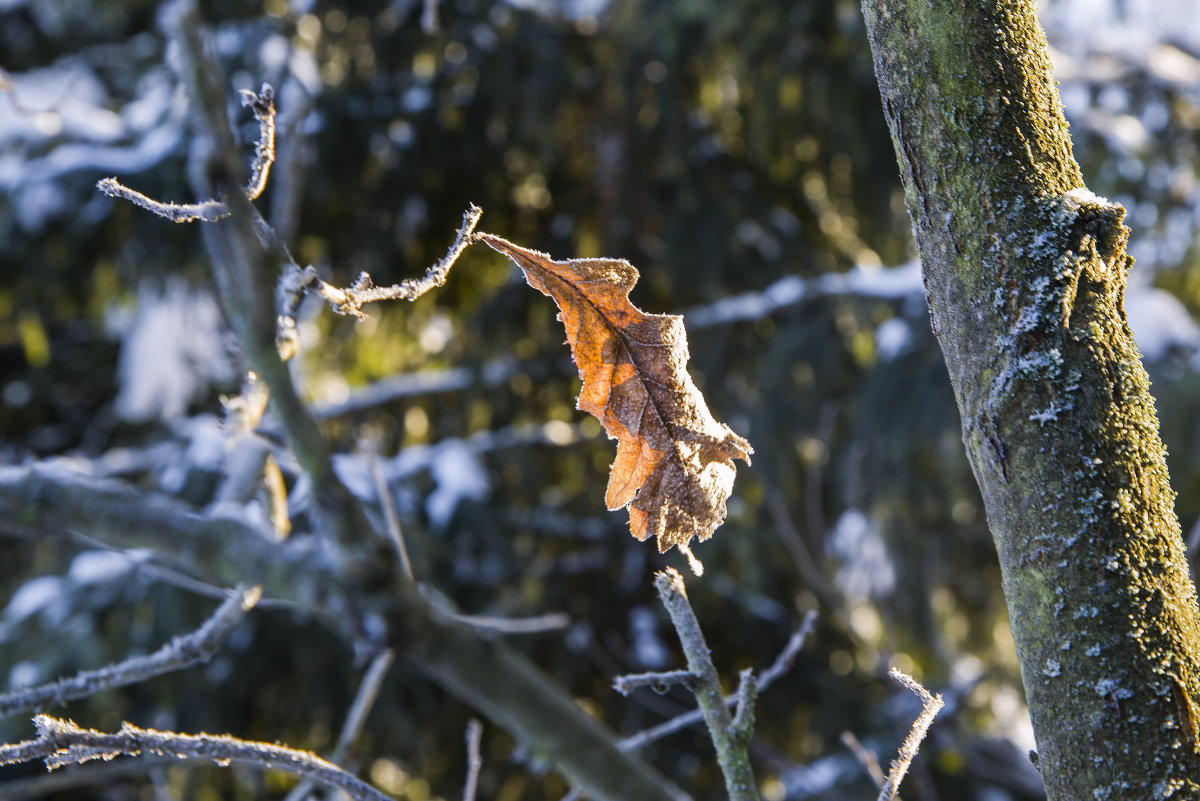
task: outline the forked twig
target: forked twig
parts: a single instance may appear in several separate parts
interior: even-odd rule
[[[810,610],[773,663],[758,678],[757,692],[761,694],[777,679],[790,669],[816,623],[817,615],[815,611]],[[618,747],[627,751],[636,749],[703,720],[703,716],[700,710],[696,709],[680,715],[665,722],[619,741]],[[739,694],[733,693],[724,698],[727,707],[733,706],[738,702]]]
[[[241,91],[243,106],[251,108],[260,130],[259,137],[255,144],[255,156],[251,164],[251,176],[243,191],[249,200],[257,199],[264,190],[275,155],[275,121],[274,90],[272,86],[264,83],[258,93],[248,90]],[[159,201],[125,186],[115,176],[99,180],[96,186],[105,195],[126,200],[161,217],[176,223],[205,222],[214,222],[229,216],[230,212],[225,202],[219,199],[212,199],[197,203],[181,204]]]

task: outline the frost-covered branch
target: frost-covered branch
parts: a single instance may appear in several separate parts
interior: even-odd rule
[[[689,670],[678,670],[674,671],[654,672],[636,674],[630,674],[616,677],[613,682],[613,689],[625,696],[642,687],[649,687],[655,692],[660,694],[664,693],[672,686],[676,684],[690,685],[698,678]]]
[[[317,531],[342,545],[360,542],[373,530],[367,518],[333,471],[330,448],[300,398],[276,346],[276,316],[273,305],[276,271],[293,261],[239,186],[240,160],[226,113],[224,82],[209,49],[205,29],[192,0],[172,0],[163,7],[161,18],[164,31],[179,49],[178,67],[192,99],[198,142],[191,165],[192,183],[197,193],[225,199],[229,215],[219,223],[201,227],[223,311],[248,365],[268,386],[273,409],[286,430],[290,447],[312,483]],[[266,173],[256,172],[252,180],[262,180]]]
[[[261,596],[261,587],[238,586],[209,620],[193,633],[174,640],[148,656],[137,657],[93,671],[84,671],[70,678],[0,696],[0,720],[24,711],[60,706],[69,701],[121,686],[126,686],[209,659],[215,654],[221,643],[249,609],[253,608]]]
[[[717,757],[731,801],[759,801],[759,796],[749,762],[747,747],[752,734],[755,687],[751,671],[743,672],[737,695],[737,716],[731,717],[722,692],[718,675],[698,622],[688,600],[681,575],[671,568],[656,574],[655,586],[679,636],[693,679],[689,686],[696,698],[717,752]]]
[[[38,714],[34,719],[39,739],[0,746],[0,765],[28,762],[40,759],[51,770],[71,764],[79,764],[98,759],[107,761],[121,755],[207,760],[225,767],[234,762],[269,769],[281,770],[345,792],[356,801],[390,801],[388,796],[343,770],[311,753],[272,744],[243,740],[229,736],[204,734],[192,735],[138,728],[126,722],[116,734],[80,728],[72,722]]]
[[[773,663],[758,678],[757,692],[761,694],[777,679],[791,669],[797,656],[815,625],[817,615],[815,611],[810,610]],[[678,716],[620,741],[619,746],[622,750],[634,750],[703,720],[703,713],[697,709]],[[734,707],[738,702],[740,695],[736,692],[724,698],[726,707]]]
[[[243,191],[249,201],[258,198],[265,188],[275,155],[275,121],[274,88],[265,82],[258,93],[242,89],[242,105],[251,108],[260,129],[259,137],[255,144],[255,155],[251,165],[251,176]],[[105,195],[126,200],[161,217],[176,223],[205,222],[214,222],[230,216],[228,205],[219,199],[210,199],[199,203],[183,204],[159,201],[123,185],[115,176],[99,180],[96,186]]]
[[[338,314],[364,317],[361,307],[368,303],[390,300],[414,300],[433,289],[444,285],[450,269],[466,247],[474,241],[473,232],[482,214],[482,209],[472,203],[464,213],[462,223],[446,256],[428,269],[425,275],[419,279],[411,279],[386,287],[375,286],[367,272],[361,273],[352,285],[343,290],[321,281],[316,281],[316,290]]]
[[[119,482],[95,479],[62,469],[0,466],[0,534],[47,537],[69,531],[89,535],[118,548],[150,548],[169,562],[188,565],[190,570],[229,584],[250,580],[262,584],[266,597],[292,603],[299,612],[310,614],[349,642],[361,642],[365,631],[386,631],[388,647],[402,648],[406,659],[432,681],[476,708],[558,769],[571,784],[583,788],[590,797],[629,801],[683,801],[687,796],[642,761],[620,751],[610,734],[528,660],[496,636],[487,636],[436,609],[393,571],[394,560],[380,558],[365,542],[351,548],[332,550],[313,537],[294,537],[278,543],[271,534],[235,520],[202,517],[177,500],[136,490]]]
[[[889,772],[878,797],[878,801],[892,801],[896,796],[899,786],[918,751],[919,747],[935,717],[944,705],[941,694],[933,695],[913,678],[893,666],[889,671],[889,675],[919,697],[923,705],[922,711],[914,721],[908,734],[900,746],[897,757],[891,764]]]

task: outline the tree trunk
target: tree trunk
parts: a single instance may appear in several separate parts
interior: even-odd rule
[[[1050,799],[1200,798],[1200,627],[1149,384],[1125,317],[1123,297],[1129,259],[1123,208],[1084,189],[1050,69],[1046,44],[1033,0],[864,0],[863,6],[881,91],[923,266],[933,326],[943,350],[960,412],[967,454],[980,487],[1002,570],[1004,591],[1039,750],[1039,762]]]

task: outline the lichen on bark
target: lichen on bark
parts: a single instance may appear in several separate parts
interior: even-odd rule
[[[920,1],[864,0],[864,9],[882,95],[923,266],[931,313],[962,417],[964,443],[982,494],[1002,569],[1004,589],[1050,799],[1143,799],[1161,790],[1200,792],[1200,751],[1196,740],[1200,638],[1194,585],[1189,577],[1149,383],[1123,312],[1128,232],[1121,207],[1085,190],[1050,71],[1046,43],[1031,0]]]

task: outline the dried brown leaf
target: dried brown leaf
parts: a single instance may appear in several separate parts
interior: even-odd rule
[[[675,545],[687,554],[690,540],[706,541],[723,521],[736,472],[734,458],[750,463],[751,444],[713,417],[687,371],[688,347],[682,318],[676,315],[647,314],[633,306],[627,297],[640,274],[625,260],[603,259],[552,260],[548,255],[526,249],[491,234],[479,233],[476,238],[509,257],[522,269],[530,285],[556,300],[582,384],[577,407],[595,416],[618,445],[606,493],[606,504],[611,511],[629,505],[631,533],[641,541],[653,535],[661,552]]]

